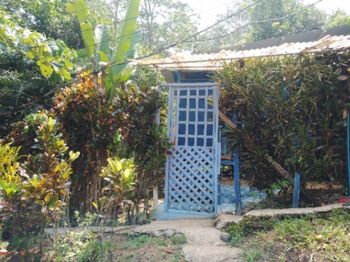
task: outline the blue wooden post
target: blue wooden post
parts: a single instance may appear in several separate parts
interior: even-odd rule
[[[347,191],[349,197],[350,195],[350,140],[350,112],[347,112],[346,130],[346,136],[347,154],[347,168],[348,184]]]
[[[299,206],[300,190],[300,173],[295,173],[294,180],[294,186],[293,195],[292,206],[293,208],[297,208]]]
[[[174,77],[175,75],[175,82],[177,83],[181,83],[182,81],[181,76],[181,72],[177,71],[176,70]]]
[[[242,206],[241,199],[240,177],[240,171],[239,154],[237,150],[236,149],[233,153],[233,162],[234,180],[234,187],[236,203],[236,215],[241,215],[241,210]]]

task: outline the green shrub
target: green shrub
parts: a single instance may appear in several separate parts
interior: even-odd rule
[[[235,113],[243,125],[239,132],[234,130],[227,131],[231,146],[239,146],[241,150],[242,166],[242,173],[249,179],[253,179],[256,186],[263,188],[267,187],[283,178],[267,160],[267,154],[292,175],[296,172],[301,172],[304,181],[313,180],[322,180],[331,181],[344,179],[345,147],[344,115],[348,109],[348,95],[349,81],[344,80],[349,78],[350,52],[343,53],[327,53],[323,54],[253,59],[247,59],[226,64],[217,74],[216,79],[222,87],[221,104],[222,110],[228,114]]]
[[[121,159],[134,159],[135,171],[135,182],[132,196],[130,198],[134,203],[133,207],[139,214],[139,207],[143,199],[147,208],[151,193],[151,189],[156,185],[161,186],[163,182],[162,178],[164,170],[165,152],[168,145],[164,126],[158,127],[155,121],[157,109],[161,107],[163,101],[156,91],[147,84],[142,84],[139,88],[132,80],[126,84],[121,84],[113,101],[108,102],[95,88],[93,79],[88,72],[83,72],[79,77],[79,81],[67,87],[56,94],[53,109],[62,126],[63,133],[70,148],[81,152],[81,157],[73,164],[74,174],[72,178],[72,195],[70,203],[71,211],[78,210],[82,212],[94,212],[96,208],[93,203],[97,203],[102,196],[103,181],[100,175],[102,168],[108,164],[107,159],[116,156]],[[149,211],[146,207],[145,212]]]
[[[111,242],[103,239],[95,234],[88,230],[85,229],[80,232],[69,232],[66,234],[57,238],[54,242],[52,246],[53,250],[46,250],[46,253],[43,259],[47,261],[68,262],[73,262],[77,261],[82,262],[108,261],[108,253],[111,248]]]
[[[164,99],[160,97],[157,91],[149,85],[144,85],[138,86],[133,83],[119,89],[115,101],[118,114],[116,116],[118,120],[119,132],[121,136],[121,141],[127,149],[124,155],[120,155],[120,157],[127,158],[134,158],[136,173],[134,191],[132,199],[135,205],[136,213],[139,212],[138,208],[143,200],[144,206],[148,206],[148,202],[151,198],[152,187],[157,186],[162,189],[163,183],[165,161],[165,153],[169,146],[168,140],[166,136],[166,128],[162,120],[159,127],[155,121],[157,110],[161,108],[164,103]],[[111,146],[111,151],[114,152],[120,143]],[[165,111],[160,110],[161,119],[165,119]],[[144,211],[150,211],[146,209]]]
[[[25,119],[26,126],[23,131],[24,133],[34,131],[33,147],[34,149],[32,154],[26,156],[22,156],[22,163],[19,162],[19,148],[12,147],[8,144],[0,145],[0,158],[0,198],[3,198],[3,203],[1,215],[1,221],[4,225],[5,238],[10,242],[9,248],[19,250],[25,255],[29,249],[37,244],[41,241],[40,233],[47,224],[58,222],[64,212],[69,194],[70,175],[72,174],[71,164],[80,154],[69,151],[58,130],[59,126],[56,120],[46,112],[41,112],[36,114],[30,115]]]
[[[103,191],[102,196],[99,200],[98,203],[94,203],[95,207],[97,207],[100,213],[116,215],[114,216],[118,218],[118,212],[120,208],[122,201],[126,198],[130,198],[134,184],[135,178],[135,170],[134,163],[132,159],[121,159],[117,157],[107,159],[107,165],[103,167],[100,175],[106,183],[102,190]]]
[[[11,144],[3,144],[5,145],[0,144],[0,183],[1,197],[5,200],[10,200],[16,197],[17,194],[19,194],[22,188],[20,173],[20,166],[18,161],[19,159],[19,149],[21,148],[16,147],[12,147]]]

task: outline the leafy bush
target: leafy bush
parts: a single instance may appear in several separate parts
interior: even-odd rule
[[[100,235],[93,232],[88,226],[94,225],[97,219],[97,214],[88,213],[84,216],[80,216],[79,212],[75,212],[75,217],[79,227],[79,231],[69,231],[65,234],[61,235],[54,239],[53,243],[46,248],[45,253],[43,257],[43,261],[57,261],[72,262],[78,261],[82,262],[107,261],[111,261],[108,256],[112,246],[110,241],[105,239],[104,234]]]
[[[81,157],[73,164],[74,174],[72,178],[72,191],[71,206],[72,210],[77,209],[83,212],[96,211],[92,203],[97,203],[102,196],[103,183],[100,174],[103,166],[107,164],[107,158],[116,156],[121,159],[134,159],[135,169],[135,184],[131,199],[135,204],[136,210],[143,199],[146,204],[150,196],[152,187],[162,183],[163,168],[165,161],[165,152],[168,145],[163,126],[158,126],[155,121],[157,109],[161,107],[163,101],[159,96],[156,90],[145,84],[139,87],[134,83],[121,84],[113,101],[108,102],[104,96],[95,89],[94,82],[89,73],[81,73],[79,82],[75,83],[56,94],[54,105],[54,111],[62,125],[62,130],[69,146],[73,149],[81,151]]]
[[[236,113],[242,124],[240,131],[227,131],[232,145],[240,146],[241,152],[243,173],[258,186],[265,187],[281,179],[277,172],[267,160],[266,156],[269,155],[291,174],[295,172],[300,172],[304,180],[327,180],[331,181],[343,179],[343,175],[345,159],[345,136],[343,115],[348,109],[347,95],[350,61],[349,51],[341,54],[330,53],[317,55],[302,55],[294,57],[251,59],[226,64],[216,77],[223,88],[221,105],[226,113]]]
[[[19,157],[19,148],[11,147],[11,144],[0,145],[0,184],[1,196],[5,201],[14,198],[21,190],[22,185],[21,184],[21,178],[19,174],[19,170],[20,166],[18,161]]]
[[[46,112],[41,112],[36,114],[30,115],[25,120],[26,127],[22,130],[24,135],[28,132],[35,131],[33,148],[34,150],[33,154],[22,157],[23,163],[19,163],[19,156],[20,148],[12,147],[8,144],[0,145],[0,154],[2,154],[0,162],[0,196],[4,202],[2,209],[1,222],[5,225],[3,234],[6,239],[10,241],[10,249],[27,250],[34,245],[39,234],[47,223],[58,222],[66,205],[69,194],[69,181],[72,171],[71,164],[80,154],[69,151],[58,130],[59,126],[56,120]]]
[[[78,210],[82,212],[95,211],[92,202],[97,202],[101,195],[102,184],[102,180],[99,175],[108,158],[107,149],[108,145],[112,142],[116,129],[116,119],[113,113],[114,107],[105,101],[104,97],[100,95],[94,86],[94,82],[91,76],[88,72],[80,74],[80,81],[77,82],[57,93],[55,97],[53,110],[61,124],[61,128],[68,145],[74,150],[80,150],[81,156],[73,165],[74,174],[72,177],[72,195],[70,203],[71,211]]]
[[[146,207],[151,196],[151,191],[154,186],[162,186],[164,173],[165,159],[165,153],[169,146],[165,131],[166,128],[163,122],[159,125],[155,122],[157,110],[161,108],[164,102],[163,98],[159,96],[158,92],[149,85],[136,86],[133,82],[119,90],[115,100],[116,107],[119,113],[116,116],[118,120],[118,130],[121,137],[120,141],[111,145],[110,149],[113,153],[119,149],[121,142],[126,149],[121,157],[128,158],[133,157],[136,168],[136,176],[134,193],[132,199],[137,207],[143,200]],[[161,111],[161,119],[165,118],[165,112]]]
[[[33,147],[37,150],[37,154],[29,155],[24,165],[26,169],[27,175],[31,178],[24,185],[25,190],[23,197],[35,200],[36,203],[45,208],[43,211],[53,214],[56,209],[61,210],[63,206],[67,203],[69,193],[70,179],[72,172],[71,163],[79,157],[79,153],[71,151],[68,152],[68,148],[65,143],[59,130],[59,125],[56,119],[44,112],[35,114],[29,115],[26,119],[28,124],[27,129],[31,126],[36,128],[36,138]]]
[[[2,50],[0,54],[0,120],[1,124],[0,129],[0,137],[4,137],[10,133],[12,124],[23,119],[27,115],[38,111],[44,108],[48,108],[54,92],[53,91],[57,84],[59,84],[60,80],[49,80],[43,77],[37,69],[35,64],[28,61],[23,54],[16,53]]]
[[[59,237],[54,241],[53,245],[53,250],[49,250],[45,256],[46,261],[56,261],[73,262],[77,261],[81,262],[104,261],[109,261],[106,254],[111,247],[111,242],[104,240],[99,241],[98,237],[90,231],[82,231],[80,232],[69,232],[63,236]]]
[[[98,204],[99,212],[106,214],[111,214],[118,218],[118,211],[120,211],[120,206],[125,197],[130,197],[132,192],[135,176],[135,172],[134,163],[132,159],[120,159],[117,157],[107,159],[108,164],[102,168],[101,176],[107,184],[102,190],[104,195],[99,199]]]

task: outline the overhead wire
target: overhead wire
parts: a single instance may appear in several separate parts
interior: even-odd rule
[[[212,8],[204,11],[198,12],[193,12],[189,14],[187,14],[187,17],[191,17],[197,15],[203,14],[211,12],[216,9],[222,8],[222,6],[228,6],[232,4],[233,3],[229,2],[216,8]],[[115,39],[116,40],[126,37],[135,35],[136,34],[142,32],[142,30],[136,30],[135,32],[126,34],[124,35],[117,36]],[[170,20],[162,24],[162,26],[165,26],[170,25],[176,22],[182,21],[184,19],[182,18],[178,18],[176,19]],[[136,16],[131,18],[118,21],[117,24],[120,24],[125,21],[133,19],[136,19],[140,16]],[[81,32],[87,31],[85,30],[81,30]],[[89,46],[93,46],[93,44],[91,45],[87,45]]]
[[[246,10],[252,7],[258,3],[264,1],[262,0],[256,0],[256,1],[252,3],[240,10],[224,18],[217,21],[209,26],[205,27],[205,28],[200,30],[193,34],[188,36],[181,40],[169,45],[163,47],[158,50],[147,55],[140,57],[137,58],[133,60],[127,60],[119,62],[109,63],[105,68],[114,66],[123,65],[127,64],[136,60],[140,60],[160,53],[174,46],[181,44],[181,41],[185,41],[210,29],[227,20],[228,19],[240,14]],[[56,88],[59,89],[65,86],[70,85],[80,80],[78,78],[67,83],[63,86]],[[125,34],[127,35],[123,35],[119,36],[119,38],[128,36],[133,34]]]
[[[161,53],[166,50],[176,46],[187,41],[188,40],[209,30],[215,27],[225,21],[233,17],[238,15],[247,10],[255,5],[260,2],[263,2],[263,0],[256,0],[256,1],[250,4],[236,12],[224,18],[219,20],[212,24],[190,35],[189,35],[182,39],[171,44],[161,47],[156,51],[152,52],[148,54],[137,58],[133,60],[118,62],[108,64],[109,67],[116,65],[123,65],[123,64],[132,62],[132,61],[144,59]]]
[[[105,67],[109,67],[128,64],[132,62],[138,61],[158,54],[170,48],[178,45],[191,38],[204,32],[233,17],[240,14],[249,8],[255,5],[259,2],[264,2],[262,1],[255,1],[255,2],[236,12],[224,18],[217,21],[211,25],[189,36],[188,36],[181,40],[174,43],[161,48],[155,52],[151,52],[151,53],[134,59],[132,60],[126,60],[119,62],[110,63]],[[289,18],[296,15],[296,14],[301,13],[321,2],[325,0],[319,0],[307,6],[301,10],[290,15],[281,17],[262,20],[247,23],[247,25],[250,24],[254,23],[255,24],[261,23],[265,23],[269,21],[277,21]],[[209,59],[207,60],[185,61],[183,62],[187,63],[196,62],[213,61],[213,59]],[[154,65],[165,64],[171,64],[176,62],[162,62],[160,63],[154,63]],[[73,81],[68,84],[70,84],[74,83],[74,79]],[[221,57],[220,60],[222,60]]]
[[[112,63],[108,64],[109,67],[116,65],[121,65],[128,64],[128,63],[140,60],[159,54],[164,51],[170,48],[178,45],[185,42],[193,42],[193,39],[192,41],[188,41],[189,39],[206,31],[231,18],[243,12],[254,5],[261,1],[257,1],[252,4],[244,8],[239,11],[232,14],[224,18],[219,20],[213,24],[189,36],[188,36],[181,40],[169,45],[159,49],[155,52],[150,52],[152,53],[137,58],[132,60],[125,61]],[[241,27],[249,25],[276,21],[287,19],[305,11],[319,3],[325,0],[319,0],[294,13],[289,15],[275,18],[267,19],[256,21],[250,22],[242,26],[227,34],[225,34],[225,37],[230,34],[240,29],[241,29]],[[174,62],[164,62],[165,64],[170,63],[176,63]],[[192,61],[188,61],[189,64]],[[154,63],[157,64],[161,64],[159,63]],[[204,61],[206,60],[202,60],[200,61]]]
[[[260,2],[264,2],[261,0],[255,2],[224,18],[217,21],[209,26],[205,27],[205,28],[198,31],[197,32],[171,44],[164,46],[160,48],[156,51],[143,56],[141,56],[132,60],[127,60],[119,62],[110,63],[105,67],[109,67],[128,64],[132,62],[138,61],[155,55],[159,54],[168,49],[176,46],[187,41],[192,38],[205,32],[213,28],[227,20],[242,13],[243,12]],[[277,21],[289,18],[303,12],[321,2],[325,0],[319,0],[314,3],[307,6],[303,9],[297,12],[290,15],[276,18],[262,20],[251,22],[241,26],[241,27],[253,24],[264,23],[271,21]],[[65,86],[70,85],[74,83],[80,79],[76,79],[66,83],[63,86],[56,88],[59,89]],[[192,61],[184,61],[185,63],[198,62],[209,61],[213,61],[213,59],[208,60]],[[227,34],[218,37],[226,37],[241,28],[238,28],[233,31]],[[170,64],[175,62],[164,62],[160,63],[154,63],[155,65],[162,64]],[[125,35],[119,37],[127,37]],[[217,38],[216,36],[213,40]]]
[[[187,41],[189,42],[208,41],[216,40],[219,39],[227,37],[236,32],[244,27],[251,25],[263,23],[272,22],[283,20],[291,18],[300,13],[302,13],[306,11],[310,8],[325,0],[319,0],[315,2],[306,6],[306,7],[294,13],[289,15],[276,18],[267,19],[254,21],[244,24],[232,31],[231,31],[228,33],[220,36],[209,38],[199,40],[191,41]]]

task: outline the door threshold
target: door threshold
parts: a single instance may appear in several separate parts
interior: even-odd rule
[[[215,218],[217,214],[213,213],[195,212],[194,212],[179,210],[175,210],[171,209],[167,211],[164,210],[164,206],[162,202],[158,207],[155,214],[155,219],[158,220],[169,220],[188,219],[206,219]]]

